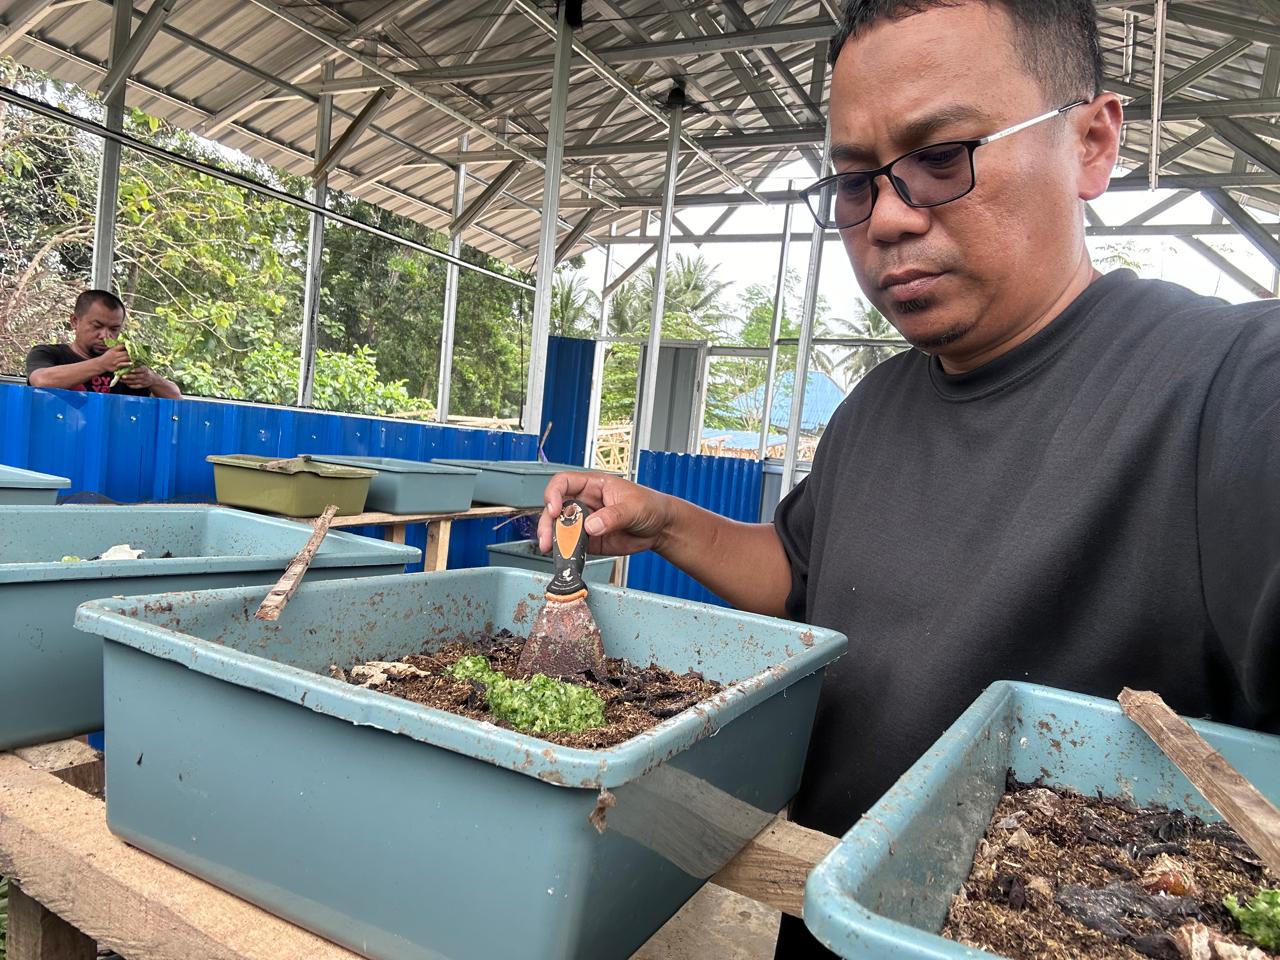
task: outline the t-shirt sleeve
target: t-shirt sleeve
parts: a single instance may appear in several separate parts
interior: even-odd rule
[[[812,476],[803,478],[778,505],[775,511],[774,520],[775,529],[782,543],[789,562],[791,574],[791,586],[786,602],[787,615],[795,621],[805,621],[807,609],[807,587],[815,510],[813,502]]]
[[[1241,714],[1232,720],[1280,733],[1280,383],[1280,317],[1258,318],[1245,328],[1221,363],[1207,398],[1201,422],[1197,493],[1202,574],[1207,612],[1244,697]]]
[[[60,365],[61,361],[57,345],[51,344],[44,344],[33,347],[29,352],[26,359],[26,372],[28,377],[36,370]]]

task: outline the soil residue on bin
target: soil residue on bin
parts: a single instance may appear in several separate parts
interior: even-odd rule
[[[1222,823],[1207,824],[1178,810],[1136,807],[1122,800],[1087,797],[1068,791],[1018,783],[1011,780],[978,847],[972,872],[952,903],[942,935],[1014,960],[1143,960],[1262,960],[1271,956],[1243,935],[1222,900],[1229,894],[1244,902],[1261,888],[1280,885],[1235,831]]]
[[[535,734],[541,739],[563,746],[593,749],[609,747],[624,742],[717,693],[723,687],[692,670],[680,675],[652,664],[641,667],[624,659],[606,658],[606,678],[584,677],[579,681],[603,699],[606,726],[574,732],[555,732]],[[525,639],[505,630],[464,643],[451,643],[433,653],[407,656],[398,662],[413,670],[380,669],[385,678],[369,684],[359,663],[344,668],[330,667],[333,675],[355,685],[368,685],[380,692],[426,706],[505,726],[488,712],[483,701],[483,685],[474,681],[458,680],[447,672],[461,657],[479,654],[487,657],[493,669],[515,679],[519,676],[516,667]]]

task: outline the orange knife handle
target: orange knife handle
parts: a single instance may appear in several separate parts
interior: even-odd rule
[[[554,524],[552,540],[552,552],[555,571],[546,593],[548,599],[565,601],[586,595],[587,589],[582,575],[586,559],[588,537],[585,530],[585,521],[589,513],[585,504],[577,500],[566,500]]]

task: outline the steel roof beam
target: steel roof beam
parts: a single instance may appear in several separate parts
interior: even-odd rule
[[[0,54],[4,53],[8,48],[21,39],[53,9],[53,0],[19,0],[12,8],[4,25],[0,30]]]
[[[383,88],[378,90],[362,109],[312,171],[312,179],[317,181],[326,176],[353,147],[367,130],[377,115],[393,98],[394,90],[390,88]]]
[[[774,0],[761,18],[760,23],[760,27],[768,27],[773,25],[783,17],[791,6],[794,0]],[[830,30],[829,24],[827,29]]]
[[[474,200],[470,205],[454,218],[449,228],[450,235],[457,235],[474,223],[478,218],[493,202],[512,179],[519,173],[525,162],[523,159],[517,158],[507,165],[490,183],[481,195]]]
[[[794,129],[695,138],[699,146],[708,151],[729,151],[758,148],[820,145],[822,138],[822,128],[805,126]],[[665,150],[665,142],[657,140],[593,142],[566,145],[563,152],[566,158],[586,158],[643,155],[661,155]],[[450,163],[496,162],[507,158],[508,154],[499,150],[470,150],[463,153],[440,153],[438,157]]]
[[[1194,191],[1181,190],[1161,200],[1125,222],[1124,226],[1135,226],[1140,225],[1176,206],[1186,199],[1194,195]]]
[[[396,74],[313,26],[273,0],[246,0],[252,4],[288,23],[326,47],[361,65],[422,102],[506,148],[513,154],[543,167],[543,162],[509,140],[477,123],[465,114],[399,78]],[[607,206],[615,206],[612,199],[569,177],[564,177],[567,183],[589,196],[596,198]],[[545,14],[533,6],[534,11],[545,19]],[[523,4],[529,0],[516,0]]]
[[[1280,175],[1280,151],[1257,135],[1249,131],[1231,119],[1223,118],[1213,118],[1205,121],[1215,132],[1218,137],[1249,157],[1260,166],[1274,174]]]
[[[573,247],[580,241],[595,219],[600,210],[597,208],[588,210],[559,243],[554,252],[553,266],[557,266],[567,259]]]
[[[1165,102],[1160,117],[1164,122],[1198,120],[1213,117],[1256,117],[1273,116],[1280,113],[1280,98],[1190,101],[1184,100]],[[1125,106],[1125,122],[1138,122],[1151,120],[1150,106]]]
[[[1179,237],[1181,242],[1199,254],[1219,270],[1231,278],[1259,299],[1275,299],[1275,292],[1252,278],[1233,262],[1203,241],[1193,236]]]
[[[1271,225],[1264,227],[1239,205],[1237,201],[1219,187],[1203,191],[1205,199],[1248,239],[1268,260],[1275,268],[1280,269],[1280,243],[1270,230]]]
[[[638,91],[583,43],[576,38],[572,41],[574,49],[602,78],[633,100],[640,109],[669,127],[672,122],[671,116],[651,103],[649,99]],[[720,172],[726,180],[752,194],[746,184],[730,170],[697,145],[693,138],[687,134],[682,134],[681,140],[694,150],[704,161]],[[555,25],[533,0],[512,0],[516,8],[545,31],[549,31],[554,35]],[[269,0],[249,0],[255,3],[265,3]],[[762,202],[758,197],[752,197]]]
[[[1230,42],[1180,71],[1165,81],[1163,87],[1163,95],[1167,97],[1189,86],[1225,64],[1230,63],[1252,47],[1255,42],[1245,39],[1237,39]],[[1149,106],[1150,96],[1138,97],[1126,107],[1126,113],[1130,107]]]
[[[782,86],[789,90],[803,112],[807,114],[810,120],[820,122],[824,120],[816,105],[810,99],[807,91],[796,79],[772,45],[757,48],[768,70]],[[727,22],[742,32],[754,31],[759,32],[769,28],[757,28],[743,8],[739,0],[716,0],[725,13]],[[805,42],[823,39],[830,40],[831,25],[821,20],[821,30],[817,36],[809,36]]]
[[[101,83],[98,92],[103,101],[110,101],[121,90],[149,45],[158,33],[171,12],[177,0],[154,0],[139,26],[135,29],[118,61],[111,63],[107,74]]]

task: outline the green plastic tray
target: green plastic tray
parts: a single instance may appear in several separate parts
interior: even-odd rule
[[[67,478],[35,472],[4,465],[0,465],[0,505],[53,505],[56,501],[58,490],[70,487],[71,481]]]
[[[205,459],[214,465],[216,497],[219,503],[293,517],[312,517],[320,515],[329,504],[337,504],[339,517],[363,513],[371,481],[377,471],[357,467],[318,462],[306,457],[284,459],[242,454],[209,456]]]

